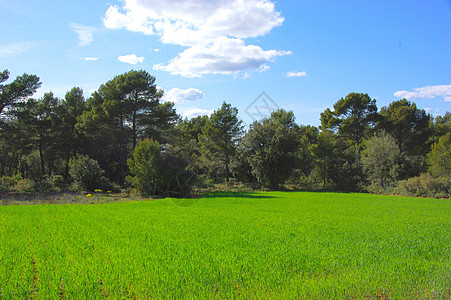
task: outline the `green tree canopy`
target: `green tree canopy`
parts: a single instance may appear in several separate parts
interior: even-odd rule
[[[416,104],[404,99],[392,102],[388,107],[382,107],[380,114],[382,117],[379,123],[379,127],[383,129],[394,138],[402,154],[425,154],[429,148],[427,142],[432,131],[430,126],[431,118],[424,110],[417,108]]]
[[[93,156],[105,165],[111,165],[106,174],[120,174],[116,180],[122,183],[127,172],[127,167],[126,163],[128,155],[136,145],[138,138],[157,138],[162,136],[159,134],[174,124],[177,117],[172,103],[159,103],[162,93],[156,86],[154,77],[143,70],[137,71],[133,70],[115,77],[101,86],[87,102],[87,110],[79,118],[77,129],[84,133],[95,143],[103,143],[103,149],[96,148],[92,150],[96,152]],[[160,136],[146,136],[151,134],[156,135]]]
[[[393,137],[384,132],[379,133],[365,142],[365,149],[362,154],[362,160],[363,168],[373,188],[377,188],[377,191],[386,190],[388,187],[393,186],[398,178],[400,156],[400,152]]]
[[[132,152],[132,158],[129,158],[127,162],[130,169],[131,175],[127,176],[127,181],[131,183],[133,187],[137,189],[138,192],[144,195],[150,195],[154,196],[156,194],[162,183],[162,169],[161,152],[159,143],[156,141],[146,139],[139,142]]]
[[[429,171],[433,176],[440,177],[440,176],[447,177],[451,177],[451,132],[439,138],[437,143],[433,144],[430,151],[427,156],[427,158],[429,165]]]
[[[300,143],[299,138],[298,126],[296,125],[294,115],[292,111],[279,110],[272,113],[270,117],[259,121],[255,121],[251,126],[251,128],[244,138],[240,147],[247,158],[253,174],[262,185],[269,187],[273,189],[277,189],[289,178],[297,164]]]
[[[233,107],[229,104],[224,102],[219,110],[214,111],[202,130],[202,134],[200,137],[200,141],[204,154],[211,159],[219,161],[222,163],[225,174],[226,182],[229,183],[230,173],[230,164],[243,133],[243,128],[242,121],[238,119],[238,109]]]
[[[329,108],[321,114],[321,125],[323,131],[328,129],[333,130],[337,130],[339,135],[349,138],[355,145],[360,145],[365,134],[367,134],[372,125],[377,121],[378,117],[376,101],[368,96],[368,94],[358,93],[350,93],[344,98],[342,98],[333,105],[334,109],[332,112]]]
[[[4,84],[9,78],[10,74],[8,70],[4,70],[4,71],[0,73],[0,115],[6,107],[12,106],[21,100],[24,100],[29,97],[32,96],[41,85],[40,79],[36,75],[32,75],[24,74],[22,76],[18,76],[13,82],[8,84]]]

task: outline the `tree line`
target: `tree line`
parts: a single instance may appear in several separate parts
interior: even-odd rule
[[[84,98],[82,88],[75,87],[62,98],[55,97],[50,91],[38,100],[31,97],[42,84],[37,76],[25,74],[8,83],[10,73],[6,70],[0,74],[0,191],[102,190],[134,189],[143,194],[157,195],[186,196],[195,187],[208,187],[220,183],[247,185],[254,188],[282,189],[288,187],[312,190],[368,191],[376,193],[394,193],[427,196],[450,197],[451,153],[451,116],[450,112],[435,118],[406,99],[395,101],[379,110],[374,99],[363,93],[350,93],[321,114],[321,123],[319,127],[297,124],[293,112],[281,109],[273,112],[269,117],[253,122],[247,131],[238,117],[238,109],[225,102],[209,116],[201,116],[190,119],[179,117],[172,102],[162,102],[163,91],[158,89],[154,77],[144,70],[132,71],[119,75],[102,85],[88,99]]]

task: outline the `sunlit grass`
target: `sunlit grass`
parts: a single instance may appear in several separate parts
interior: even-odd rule
[[[230,193],[212,194],[199,199],[178,199],[85,205],[0,206],[0,298],[27,298],[48,299],[71,298],[149,298],[173,297],[202,298],[411,298],[449,298],[451,294],[451,201],[357,194],[282,192],[247,194]]]

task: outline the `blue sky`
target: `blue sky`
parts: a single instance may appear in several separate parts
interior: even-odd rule
[[[82,87],[87,97],[103,83],[132,69],[144,69],[156,77],[158,85],[166,91],[165,100],[176,102],[177,112],[186,116],[208,113],[218,108],[224,100],[238,108],[242,119],[248,123],[257,116],[251,114],[260,108],[260,115],[266,115],[265,104],[294,111],[298,124],[319,125],[320,113],[351,92],[364,92],[376,99],[379,108],[401,98],[412,100],[420,107],[435,115],[451,111],[451,0],[413,1],[310,1],[228,0],[178,0],[166,1],[150,0],[92,1],[80,0],[50,1],[18,0],[12,1],[0,0],[1,37],[0,42],[0,69],[9,69],[12,78],[25,72],[38,75],[44,84],[34,97],[41,97],[44,92],[52,91],[60,98],[74,86]],[[256,99],[264,91],[267,96]]]

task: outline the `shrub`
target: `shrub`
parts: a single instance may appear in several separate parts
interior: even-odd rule
[[[439,138],[438,142],[432,145],[431,150],[427,155],[427,159],[430,166],[428,171],[434,176],[438,176],[451,177],[451,132]]]
[[[79,156],[71,159],[69,164],[70,170],[69,172],[75,182],[77,186],[84,190],[92,193],[95,189],[110,190],[113,185],[103,176],[104,172],[99,163],[95,160],[86,156]]]
[[[2,186],[7,189],[9,189],[13,187],[16,183],[23,179],[20,173],[18,172],[13,176],[2,176],[0,179],[0,186]]]
[[[183,197],[188,195],[191,191],[191,183],[194,179],[193,173],[186,170],[187,164],[183,158],[167,153],[161,153],[160,144],[156,141],[146,139],[139,142],[133,151],[132,156],[127,162],[130,169],[131,175],[127,176],[127,179],[140,195],[152,195],[150,196],[161,195],[175,197]]]
[[[161,187],[161,163],[159,142],[146,139],[139,142],[132,153],[132,157],[127,160],[131,175],[127,176],[127,181],[142,195],[150,195],[154,196]]]
[[[441,177],[435,178],[428,174],[422,174],[422,175],[398,182],[398,184],[394,191],[395,193],[400,195],[421,197],[442,198],[450,198],[451,194],[451,178]]]
[[[34,182],[31,180],[27,179],[24,179],[20,180],[14,185],[13,190],[16,192],[33,192],[34,190]]]
[[[32,186],[34,191],[39,192],[54,192],[58,191],[58,190],[53,183],[50,177],[46,175],[41,175],[33,180],[33,184]]]
[[[363,169],[370,183],[368,190],[374,193],[383,193],[394,186],[398,177],[399,165],[401,154],[395,140],[391,136],[384,132],[382,132],[366,141],[365,149],[362,153],[361,161],[363,166]]]
[[[162,153],[162,166],[163,164],[162,180],[164,191],[162,191],[165,196],[172,197],[184,197],[190,195],[195,180],[194,172],[187,170],[188,162],[180,156],[176,156],[169,153]]]

